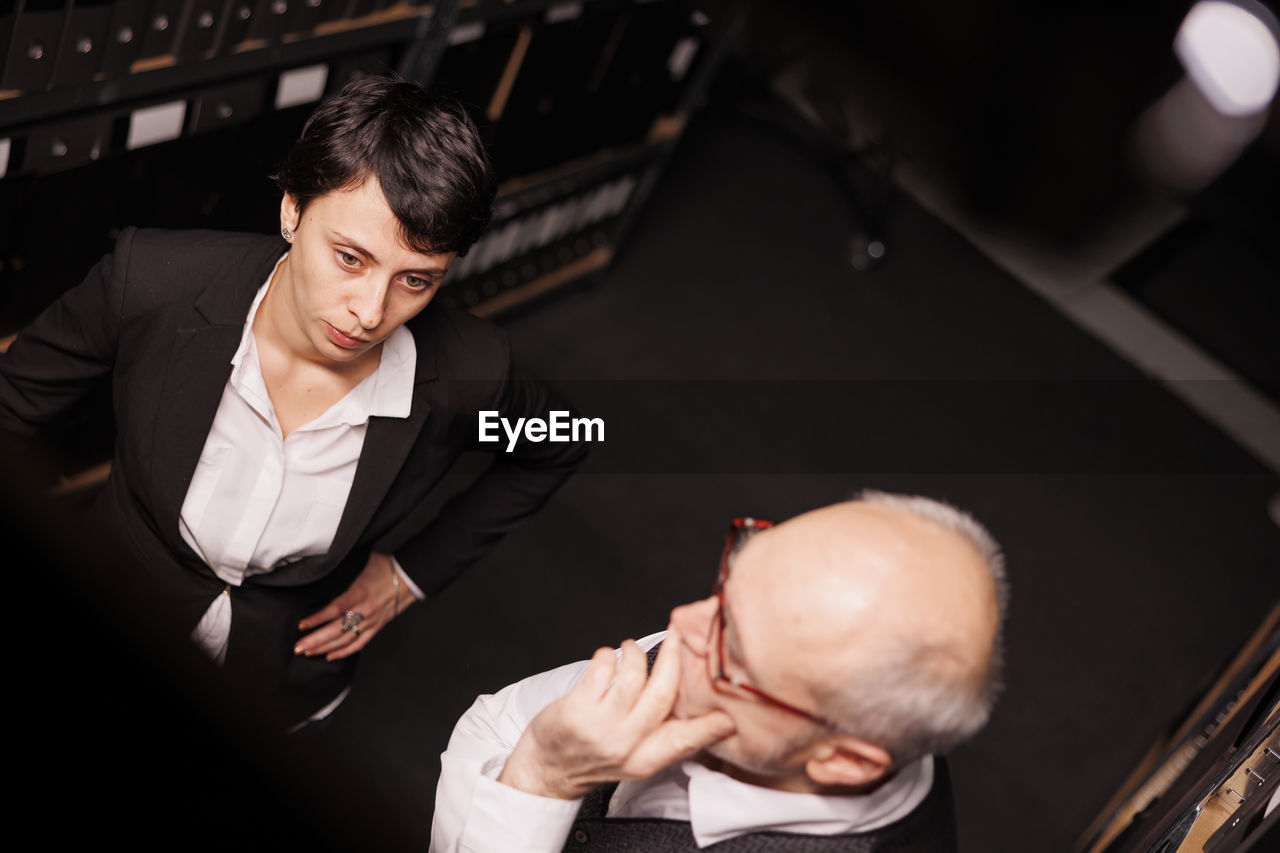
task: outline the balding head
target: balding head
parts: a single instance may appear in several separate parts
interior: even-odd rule
[[[998,688],[1001,665],[1000,628],[1006,595],[1002,558],[991,536],[970,517],[942,503],[922,498],[869,493],[860,499],[812,511],[754,536],[735,558],[731,574],[734,592],[725,601],[741,626],[742,657],[789,695],[810,697],[804,704],[848,733],[886,749],[897,766],[930,752],[944,752],[979,729],[988,718]]]
[[[943,503],[924,498],[865,492],[859,499],[809,512],[751,536],[732,558],[721,595],[686,605],[672,611],[684,655],[675,716],[692,717],[718,708],[733,718],[737,733],[707,750],[727,768],[754,783],[800,791],[867,788],[925,753],[943,753],[980,729],[990,715],[1001,676],[1001,628],[1007,597],[1002,557],[994,540],[973,518]]]
[[[929,752],[944,752],[977,731],[988,719],[999,685],[1001,665],[1000,630],[1006,594],[1002,558],[991,536],[969,516],[930,499],[871,493],[861,499],[809,512],[769,531],[742,554],[740,572],[760,570],[777,616],[793,624],[795,644],[780,641],[775,650],[796,655],[818,710],[842,728],[885,748],[899,765]]]

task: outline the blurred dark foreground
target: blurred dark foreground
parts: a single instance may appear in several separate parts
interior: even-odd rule
[[[321,734],[284,735],[286,724],[261,703],[252,684],[227,678],[189,644],[159,644],[155,638],[168,635],[162,608],[129,583],[131,572],[119,548],[84,507],[58,505],[45,497],[48,474],[29,452],[0,444],[0,508],[7,580],[3,607],[12,669],[8,684],[9,775],[18,792],[8,836],[29,838],[37,848],[74,849],[73,845],[119,840],[133,850],[382,850],[405,849],[407,834],[399,828],[430,817],[390,814],[377,775],[356,756],[336,750]]]

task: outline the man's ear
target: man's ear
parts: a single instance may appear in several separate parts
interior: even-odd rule
[[[806,773],[813,782],[821,786],[860,787],[871,785],[883,779],[892,766],[892,757],[888,751],[874,744],[846,735],[837,734],[826,738],[818,744],[805,765]]]
[[[300,222],[300,209],[296,198],[289,193],[285,192],[282,197],[280,212],[280,220],[281,228],[296,231]]]

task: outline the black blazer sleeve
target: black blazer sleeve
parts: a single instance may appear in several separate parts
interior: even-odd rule
[[[124,308],[124,281],[134,229],[126,229],[119,238],[115,252],[102,258],[81,284],[64,294],[21,331],[6,353],[0,354],[0,428],[22,434],[31,434],[37,425],[55,418],[82,398],[100,378],[110,372],[114,363]]]

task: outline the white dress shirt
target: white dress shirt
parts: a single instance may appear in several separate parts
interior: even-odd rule
[[[370,416],[405,418],[410,414],[417,352],[411,332],[400,326],[384,341],[378,367],[328,410],[284,437],[263,379],[253,328],[255,315],[285,254],[260,288],[248,312],[240,345],[232,359],[233,367],[181,509],[179,527],[182,538],[228,587],[216,597],[193,631],[192,640],[219,664],[225,659],[232,618],[232,590],[250,576],[329,550],[350,491]],[[423,596],[396,564],[400,579],[417,598]]]
[[[583,801],[538,797],[496,781],[524,729],[545,706],[571,690],[590,663],[583,661],[527,678],[494,694],[481,696],[458,722],[442,760],[430,848],[437,853],[509,853],[513,851],[556,853],[561,850]],[[933,783],[933,758],[928,756],[899,770],[890,780],[868,795],[825,796],[778,791],[744,783],[690,760],[673,765],[646,780],[619,784],[609,804],[609,817],[656,818],[689,821],[699,848],[747,833],[770,831],[823,835],[872,831],[905,817],[925,799]],[[638,641],[648,651],[666,635],[663,631]]]

